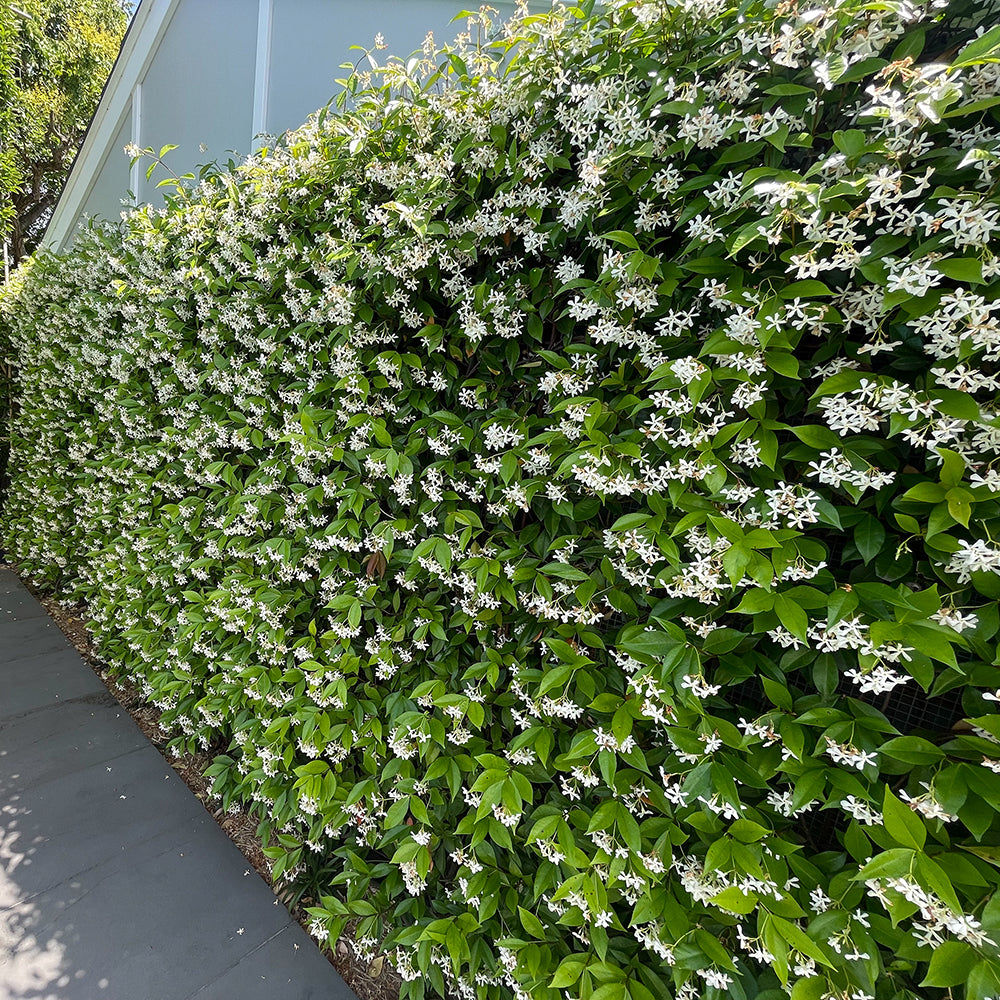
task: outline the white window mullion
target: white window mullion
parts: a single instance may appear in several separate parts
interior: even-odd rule
[[[251,149],[256,150],[262,145],[257,135],[266,131],[270,76],[270,58],[273,12],[273,0],[259,0],[255,72],[254,81],[254,100],[252,124]]]
[[[137,82],[133,88],[132,97],[132,142],[141,149],[143,145],[142,138],[142,82]],[[130,186],[138,205],[143,202],[141,190],[144,175],[143,171],[148,164],[144,164],[143,159],[139,159],[131,168]]]

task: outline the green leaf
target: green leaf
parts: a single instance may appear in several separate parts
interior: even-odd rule
[[[934,396],[939,399],[937,409],[943,414],[964,420],[978,420],[980,416],[980,408],[974,397],[968,393],[960,390],[944,388],[935,384],[933,390]]]
[[[984,959],[974,966],[969,974],[966,984],[966,1000],[986,1000],[1000,992],[1000,966],[994,960]]]
[[[972,504],[966,499],[949,496],[947,500],[947,507],[949,515],[957,522],[968,528],[972,512]]]
[[[814,279],[792,281],[778,292],[780,299],[825,297],[833,295],[833,291],[824,283]]]
[[[812,976],[804,978],[800,978],[794,983],[791,993],[791,1000],[820,1000],[828,991],[829,986],[825,977],[817,976]],[[785,995],[783,990],[780,995]]]
[[[892,51],[891,62],[897,62],[909,58],[916,60],[923,51],[927,30],[926,26],[921,25],[907,31],[901,40]]]
[[[970,42],[959,52],[957,57],[952,64],[955,67],[961,67],[983,61],[995,62],[1000,60],[1000,24],[989,29],[982,35]]]
[[[858,606],[858,596],[852,591],[839,588],[830,595],[828,602],[828,613],[827,622],[829,626],[845,618],[853,612]]]
[[[640,249],[637,241],[635,237],[632,233],[622,230],[616,230],[600,234],[602,238],[627,247],[634,250]]]
[[[761,681],[766,695],[771,702],[777,707],[790,713],[793,709],[793,699],[788,689],[784,685],[765,676],[761,676]]]
[[[739,542],[730,546],[723,554],[723,567],[731,584],[735,587],[743,577],[751,559],[751,551],[746,544]]]
[[[982,263],[978,258],[949,258],[944,260],[933,262],[932,267],[940,273],[951,279],[972,284],[983,284]]]
[[[848,129],[850,130],[837,131],[833,132],[833,141],[838,150],[850,158],[856,157],[862,153],[866,146],[866,136],[864,132],[858,129]]]
[[[853,859],[858,862],[864,862],[872,856],[872,845],[869,839],[858,822],[851,821],[843,837],[844,846]]]
[[[589,658],[583,655],[569,643],[564,640],[553,637],[547,637],[543,640],[562,663],[574,666],[582,666],[592,662]]]
[[[745,633],[726,627],[714,629],[704,640],[702,648],[705,652],[715,656],[719,656],[731,651],[742,642],[745,637]]]
[[[956,913],[962,913],[962,907],[956,895],[951,882],[943,871],[937,864],[924,854],[918,854],[915,859],[915,867],[917,879],[923,886],[935,893]]]
[[[774,608],[780,622],[790,633],[800,639],[805,640],[809,622],[807,612],[794,600],[784,594],[780,593],[775,595]]]
[[[920,986],[949,987],[956,986],[966,981],[978,959],[978,955],[970,945],[963,942],[953,940],[944,942],[934,948],[926,976]]]
[[[755,614],[771,610],[775,604],[775,595],[762,589],[754,589],[745,594],[739,606],[735,609],[735,613]]]
[[[946,490],[939,483],[921,482],[916,485],[907,491],[900,499],[904,501],[912,501],[924,503],[937,503],[943,500],[946,494]]]
[[[730,254],[734,255],[758,238],[762,239],[762,232],[767,230],[779,220],[779,215],[769,215],[762,218],[757,219],[741,228],[732,241],[727,241]]]
[[[945,754],[943,750],[926,739],[915,736],[900,736],[885,742],[880,748],[880,753],[901,761],[917,765],[932,764],[944,758]]]
[[[728,831],[731,836],[744,843],[756,843],[768,836],[772,831],[751,819],[742,818],[733,822]]]
[[[922,820],[908,807],[892,794],[890,789],[886,786],[883,805],[883,823],[887,832],[898,844],[918,850],[922,850],[926,841],[926,828]]]
[[[866,565],[881,551],[886,537],[885,529],[879,521],[870,515],[866,515],[863,520],[858,523],[854,530],[854,541]]]
[[[945,448],[936,449],[943,460],[939,478],[944,486],[954,487],[961,481],[965,470],[965,460],[958,452]]]
[[[995,600],[1000,600],[1000,576],[990,571],[973,571],[971,575],[972,577],[972,584],[976,591],[983,596]]]
[[[973,845],[961,845],[963,849],[972,853],[997,867],[1000,867],[1000,847],[989,847]]]
[[[786,377],[793,378],[799,378],[799,365],[798,360],[791,354],[786,352],[772,351],[766,353],[765,358],[766,364],[775,372]]]
[[[933,623],[911,623],[895,627],[896,637],[921,653],[954,668],[957,664],[953,643],[962,644],[962,640],[957,638],[953,639],[944,630],[939,628]],[[875,622],[870,631],[882,641],[884,623]],[[893,631],[890,623],[886,632]]]
[[[544,926],[536,915],[522,906],[518,906],[517,911],[522,926],[529,935],[540,940],[545,940],[548,935]]]
[[[587,962],[574,957],[568,957],[563,959],[549,983],[551,988],[565,989],[573,986],[579,981]]]
[[[779,83],[770,86],[764,89],[764,93],[776,96],[790,96],[816,93],[813,89],[805,86],[789,83]]]
[[[668,655],[684,645],[675,638],[662,631],[644,631],[633,637],[618,643],[627,652],[650,655],[659,657]]]
[[[791,948],[806,956],[810,957],[821,964],[830,967],[834,965],[824,951],[797,925],[790,921],[775,915],[768,915],[767,920]]]
[[[622,981],[606,983],[595,990],[590,995],[590,1000],[628,1000],[628,987],[626,982]]]
[[[913,849],[895,848],[883,852],[864,865],[854,879],[862,881],[873,878],[889,878],[901,876],[910,872],[917,853]]]
[[[708,930],[699,929],[693,934],[697,945],[710,960],[719,967],[735,972],[737,968],[734,964],[730,953],[724,945],[712,934]]]
[[[841,448],[843,444],[841,438],[827,427],[820,425],[804,425],[797,427],[790,427],[789,430],[804,443],[818,450],[826,450],[832,448]]]
[[[710,902],[729,912],[745,915],[754,911],[758,903],[758,897],[752,894],[748,895],[732,885],[711,898]]]

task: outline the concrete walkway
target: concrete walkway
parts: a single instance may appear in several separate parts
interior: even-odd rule
[[[343,981],[261,879],[213,819],[131,720],[41,607],[10,571],[0,571],[0,999],[24,1000],[355,1000]]]

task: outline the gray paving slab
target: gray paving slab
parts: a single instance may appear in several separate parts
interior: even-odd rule
[[[96,695],[54,704],[9,718],[0,718],[0,794],[15,794],[98,763],[109,762],[125,753],[142,747],[149,748],[150,743],[107,689]]]
[[[5,797],[4,824],[9,829],[4,848],[8,855],[8,874],[17,874],[17,902],[58,885],[73,883],[90,892],[91,882],[113,876],[120,869],[143,878],[142,866],[151,856],[189,840],[192,830],[199,834],[201,824],[214,822],[191,794],[181,795],[165,761],[149,744],[124,754],[69,773]],[[0,910],[11,903],[0,889]],[[72,825],[65,824],[66,815],[74,817]]]
[[[299,937],[301,930],[296,923],[285,927],[277,935],[255,948],[252,961],[240,961],[215,980],[201,988],[190,1000],[231,1000],[237,998],[258,996],[265,987],[277,998],[292,995],[308,1000],[326,1000],[330,995],[310,982],[307,975],[296,976],[289,969],[288,954],[302,955],[302,948]],[[327,962],[315,948],[310,948],[311,954],[305,957],[307,966],[311,969],[316,962]],[[298,993],[287,992],[298,989]]]
[[[52,642],[43,628],[34,632],[51,651],[33,656],[30,624],[39,624],[11,574],[0,571],[0,597],[18,596],[25,614],[17,619],[0,617],[0,999],[5,1000],[353,1000],[354,995],[205,809],[112,698],[82,658]],[[23,655],[7,657],[12,632]]]
[[[48,617],[45,610],[19,583],[17,586],[0,579],[0,622],[6,622],[38,617]]]
[[[21,659],[59,650],[73,650],[73,646],[50,617],[46,616],[28,616],[5,622],[0,639],[0,663]]]
[[[10,626],[35,625],[37,620],[31,619],[6,626],[0,623],[0,669],[2,676],[0,687],[0,720],[11,719],[62,702],[67,702],[83,698],[103,698],[108,691],[100,679],[71,646],[55,648],[32,655],[5,657],[3,651],[3,636]],[[43,645],[49,637],[42,635]],[[21,650],[29,648],[22,644]]]

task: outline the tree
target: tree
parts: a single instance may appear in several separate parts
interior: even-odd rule
[[[0,39],[4,53],[0,57],[0,91],[5,90],[0,122],[0,232],[7,216],[9,252],[14,263],[37,245],[99,100],[106,79],[115,60],[128,20],[127,8],[118,0],[22,0],[16,5],[0,0]]]
[[[12,13],[7,4],[0,5],[0,191],[5,193],[13,190],[16,179],[16,170],[13,149],[11,143],[11,108],[14,89],[11,67],[12,43]],[[0,201],[0,239],[6,238],[13,214],[13,207],[5,196]]]

